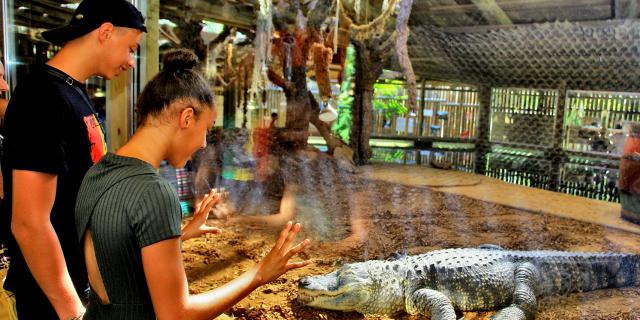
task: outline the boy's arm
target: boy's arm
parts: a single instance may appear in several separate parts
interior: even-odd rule
[[[51,223],[50,216],[56,195],[57,175],[23,170],[13,170],[12,224],[11,229],[33,276],[51,303],[61,319],[69,319],[84,313],[84,308],[71,280],[58,237]]]

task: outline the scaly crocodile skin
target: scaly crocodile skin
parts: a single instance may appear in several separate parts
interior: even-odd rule
[[[534,319],[539,296],[564,295],[573,292],[581,292],[613,287],[639,286],[640,255],[609,253],[577,253],[557,251],[512,251],[493,246],[481,248],[450,249],[435,251],[415,256],[410,256],[391,261],[378,260],[348,264],[329,274],[306,277],[300,280],[298,300],[309,306],[327,309],[392,315],[402,313],[429,315],[432,320],[456,320],[456,311],[475,311],[498,310],[493,319]]]

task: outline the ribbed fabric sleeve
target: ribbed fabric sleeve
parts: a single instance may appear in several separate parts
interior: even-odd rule
[[[176,237],[181,235],[180,224],[180,205],[176,194],[176,198],[168,196],[175,193],[174,189],[167,183],[159,183],[147,182],[145,190],[142,190],[138,202],[138,207],[134,210],[129,212],[132,226],[137,238],[139,247],[141,248],[171,237]]]

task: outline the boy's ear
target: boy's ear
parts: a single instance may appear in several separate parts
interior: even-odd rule
[[[112,37],[114,32],[115,32],[115,28],[113,24],[109,22],[105,22],[99,26],[97,30],[98,34],[98,37],[101,43],[102,42],[108,40]]]

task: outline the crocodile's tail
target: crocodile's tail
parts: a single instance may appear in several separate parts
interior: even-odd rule
[[[545,295],[552,294],[566,294],[572,292],[582,292],[608,288],[635,286],[640,286],[640,255],[608,253],[606,254],[563,254],[543,259],[534,258],[532,262],[537,265],[540,272],[540,293]]]

